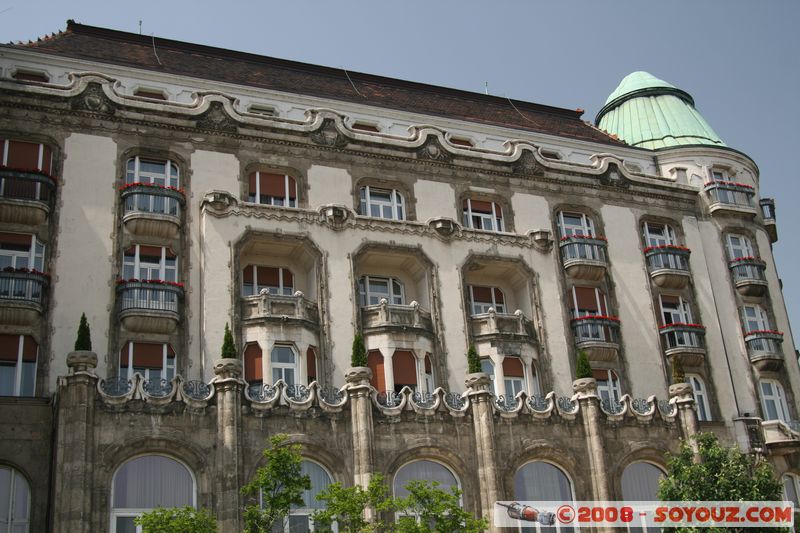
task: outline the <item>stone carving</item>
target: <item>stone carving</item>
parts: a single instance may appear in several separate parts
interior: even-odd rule
[[[196,126],[201,129],[223,132],[235,133],[237,130],[237,122],[231,118],[225,110],[223,104],[219,102],[212,102],[208,110],[197,118],[196,122]]]
[[[447,238],[453,235],[456,231],[459,225],[452,219],[444,217],[440,217],[429,220],[429,226],[432,228],[443,238]]]
[[[531,176],[544,176],[544,166],[539,163],[533,153],[528,150],[524,150],[518,160],[513,165],[513,173],[518,175]]]
[[[616,163],[609,163],[607,171],[603,174],[599,176],[599,180],[603,185],[619,187],[620,188],[630,188],[631,181],[624,176]]]
[[[70,100],[70,107],[74,110],[79,110],[108,115],[114,115],[116,111],[116,105],[107,97],[99,83],[89,83],[84,91]]]
[[[310,137],[313,142],[320,145],[336,148],[344,148],[348,143],[347,139],[337,128],[334,120],[329,118],[324,119],[320,128],[312,133]]]
[[[429,135],[425,143],[421,147],[417,149],[417,158],[445,162],[451,160],[452,156],[443,147],[436,136],[432,135]]]

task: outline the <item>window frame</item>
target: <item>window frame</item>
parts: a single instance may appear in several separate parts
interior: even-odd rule
[[[30,518],[32,506],[32,493],[30,485],[27,478],[18,470],[10,465],[4,464],[0,464],[0,469],[8,470],[10,474],[8,489],[8,511],[6,527],[1,533],[13,533],[18,531],[18,526],[25,526],[22,533],[28,533],[30,529]],[[25,518],[18,518],[14,516],[14,512],[17,506],[16,495],[17,497],[17,480],[21,480],[24,484],[26,491],[26,502],[25,506],[27,512]]]
[[[764,420],[778,420],[787,423],[791,420],[791,416],[789,410],[787,401],[785,391],[782,385],[778,380],[772,379],[762,379],[758,381],[759,396]],[[768,405],[770,401],[774,403],[776,418],[770,417]],[[768,385],[773,389],[770,393],[769,398],[764,391],[764,385]]]
[[[0,391],[0,397],[35,397],[36,393],[36,386],[38,369],[39,345],[32,336],[20,334],[17,341],[17,358],[13,365],[14,371],[14,382],[13,389],[10,394],[2,394]],[[32,342],[36,343],[36,353],[32,367],[28,367],[26,372],[25,363],[30,363],[30,361],[24,361],[24,355],[26,338]],[[0,366],[7,367],[11,367],[10,362],[0,361]],[[32,381],[26,384],[23,382],[26,376],[30,376]],[[30,390],[30,395],[23,394],[24,389]],[[8,336],[15,336],[13,333]]]
[[[501,288],[494,286],[469,284],[468,286],[471,316],[481,315],[489,312],[489,308],[493,308],[497,314],[505,314],[506,300],[505,294]],[[475,300],[474,292],[474,288],[485,288],[490,290],[491,294],[491,302],[487,302],[483,301],[479,302]],[[497,300],[495,291],[499,291],[503,299],[503,303],[498,303]],[[476,309],[476,305],[481,305],[480,310]],[[491,303],[487,308],[485,304],[488,304]]]
[[[646,221],[643,224],[643,235],[646,247],[669,246],[673,246],[677,245],[677,240],[675,230],[670,224]],[[652,233],[652,229],[660,226],[663,230],[663,237]]]
[[[300,370],[301,358],[299,352],[293,344],[287,343],[282,343],[278,342],[273,345],[270,351],[269,366],[269,374],[272,379],[271,383],[274,385],[277,381],[282,379],[287,386],[293,386],[301,383],[300,376]],[[276,350],[288,349],[295,360],[290,362],[273,361],[276,357]],[[292,371],[292,379],[287,381],[286,377],[286,371]],[[279,377],[276,378],[276,370]]]
[[[596,236],[596,229],[593,218],[581,211],[558,210],[557,225],[559,233],[559,237],[562,238],[578,235],[593,238]],[[575,217],[581,217],[581,225],[570,224],[568,225],[564,219],[564,215]]]
[[[0,257],[11,257],[11,262],[10,267],[15,268],[26,268],[36,270],[44,273],[45,263],[44,259],[46,250],[46,246],[43,242],[39,240],[35,234],[17,233],[13,233],[16,235],[30,236],[31,242],[26,253],[24,250],[5,250],[0,247]],[[26,260],[26,266],[18,266],[17,263],[23,256]],[[1,264],[0,268],[3,268]]]
[[[678,300],[678,304],[672,304],[667,301],[667,306],[678,305],[674,310],[665,308],[665,303],[663,299],[663,295],[659,294],[659,306],[661,313],[661,318],[663,326],[666,326],[670,324],[681,323],[689,324],[692,323],[692,314],[689,302],[685,301],[682,296],[677,296]],[[670,322],[667,322],[667,312],[670,312]],[[677,315],[678,320],[675,319]]]
[[[267,265],[249,264],[242,269],[242,279],[241,286],[242,296],[258,296],[261,290],[266,289],[271,295],[284,296],[293,296],[295,292],[295,287],[294,283],[296,279],[295,273],[289,267]],[[258,285],[258,268],[273,268],[278,270],[279,285],[277,287],[269,285]],[[247,285],[244,278],[244,273],[248,267],[253,269],[252,279],[253,292],[248,295],[245,288]],[[285,285],[286,272],[290,273],[292,280],[292,285]],[[277,289],[277,291],[273,291],[270,289]]]
[[[171,348],[170,343],[161,343],[129,341],[126,342],[128,349],[128,366],[123,368],[122,363],[122,350],[120,350],[119,361],[119,376],[131,379],[135,373],[139,373],[147,381],[155,379],[165,379],[169,381],[176,377],[178,354],[172,349],[174,355],[169,358],[169,352]],[[151,375],[151,371],[156,370],[149,368],[141,368],[137,370],[133,363],[135,344],[160,344],[162,347],[162,366],[160,370],[161,375],[157,377]]]
[[[709,399],[708,389],[704,380],[699,374],[687,373],[685,376],[686,381],[692,388],[695,401],[695,407],[697,420],[701,422],[712,421],[713,419]]]
[[[462,221],[465,227],[473,230],[497,233],[501,233],[505,232],[505,218],[503,215],[503,206],[492,200],[482,200],[468,196],[462,201]],[[474,211],[472,205],[473,200],[490,203],[492,207],[492,213],[485,213],[481,211]],[[475,218],[480,220],[480,227],[476,227],[475,222]],[[463,206],[463,202],[466,202],[466,207]],[[489,228],[485,227],[488,222]]]
[[[750,238],[746,235],[735,233],[727,233],[725,239],[726,251],[730,260],[733,260],[745,257],[754,257],[756,254]],[[742,242],[738,246],[733,244],[732,239],[737,238]],[[740,252],[734,250],[736,249],[741,250]]]
[[[178,283],[179,265],[179,259],[178,254],[174,253],[169,247],[163,246],[151,246],[154,248],[160,248],[161,252],[159,263],[150,262],[148,261],[142,262],[141,247],[144,245],[136,244],[131,246],[135,247],[134,255],[127,254],[130,248],[123,251],[122,276],[123,279],[156,280]],[[147,265],[148,272],[152,272],[154,266],[158,266],[158,278],[153,278],[149,276],[145,278],[141,276],[141,269],[143,264]],[[167,265],[167,259],[172,260],[172,257],[167,258],[167,249],[174,257],[174,265]],[[126,269],[133,268],[133,276],[126,276]],[[172,279],[168,279],[170,274],[172,274]]]
[[[267,195],[261,195],[261,170],[256,170],[248,174],[247,195],[247,202],[262,205],[268,205],[276,207],[299,208],[299,189],[297,177],[289,173],[271,172],[264,171],[265,174],[272,175],[282,175],[284,179],[284,194],[283,198],[277,196]],[[251,194],[249,183],[249,179],[255,173],[255,191]],[[294,199],[291,199],[290,180],[294,181]],[[268,201],[262,201],[262,199],[268,199]]]
[[[387,220],[403,221],[407,219],[407,209],[405,199],[403,195],[399,190],[394,188],[374,187],[369,185],[365,185],[359,188],[359,214],[362,216]],[[388,193],[389,201],[373,199],[373,192],[379,192]],[[378,207],[379,215],[372,214],[372,207]],[[391,212],[391,216],[384,216],[384,210],[388,208]]]
[[[393,277],[363,275],[359,280],[359,301],[362,308],[379,305],[382,298],[386,298],[390,305],[405,305],[405,290],[404,285],[400,279]],[[387,285],[388,293],[376,293],[382,295],[377,297],[376,303],[370,303],[374,293],[370,288],[370,282],[373,280],[387,281]],[[396,288],[399,288],[399,294],[394,293]]]

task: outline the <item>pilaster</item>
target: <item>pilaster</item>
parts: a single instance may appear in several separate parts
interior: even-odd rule
[[[683,437],[689,444],[694,454],[695,461],[700,462],[699,453],[697,442],[692,438],[698,433],[699,429],[695,408],[695,403],[693,390],[690,384],[686,383],[677,383],[669,386],[670,402],[675,404],[677,411],[677,415]]]
[[[573,381],[573,387],[583,422],[591,475],[593,498],[597,501],[610,501],[609,477],[600,422],[600,399],[597,393],[597,384],[595,378],[584,378]]]
[[[214,372],[216,376],[213,381],[217,400],[217,439],[216,510],[220,533],[241,533],[240,513],[241,427],[241,401],[243,386],[242,377],[242,363],[239,359],[224,358],[216,361],[214,365]]]
[[[495,451],[494,420],[494,411],[492,405],[492,388],[491,381],[488,375],[484,373],[473,373],[467,375],[465,382],[472,412],[472,416],[476,443],[476,451],[480,492],[481,513],[489,522],[489,531],[495,532],[500,530],[495,527],[493,514],[496,501],[500,500]]]

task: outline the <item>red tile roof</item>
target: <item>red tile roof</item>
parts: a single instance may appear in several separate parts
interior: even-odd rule
[[[351,102],[404,111],[514,128],[582,140],[612,144],[624,144],[581,120],[582,110],[570,110],[521,101],[511,101],[506,98],[372,75],[245,53],[79,24],[69,20],[65,31],[35,41],[0,46],[23,49],[68,57],[235,84]]]

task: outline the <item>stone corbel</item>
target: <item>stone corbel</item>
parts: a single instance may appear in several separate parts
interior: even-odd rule
[[[548,253],[553,249],[554,241],[551,230],[546,229],[536,229],[528,232],[528,236],[531,240],[536,250],[543,253]]]
[[[319,212],[324,223],[335,230],[340,230],[343,228],[346,221],[351,218],[352,214],[350,209],[342,205],[334,204],[327,204],[320,207]]]
[[[219,211],[224,211],[238,204],[238,201],[228,191],[220,190],[213,190],[205,193],[201,206],[202,207],[208,206]]]

